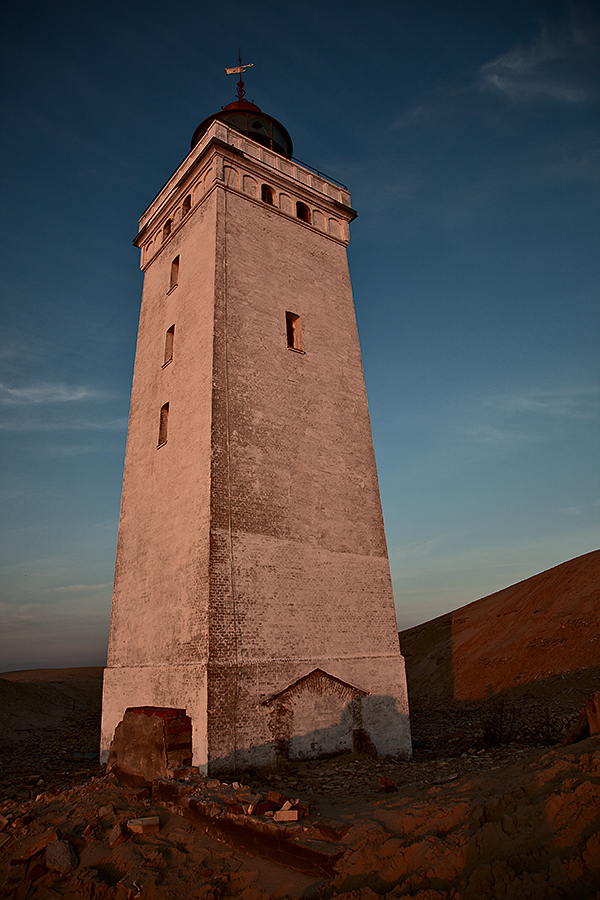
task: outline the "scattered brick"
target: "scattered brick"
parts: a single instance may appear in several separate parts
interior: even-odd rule
[[[158,816],[148,816],[128,820],[127,827],[133,832],[137,834],[145,834],[160,831],[160,820]]]
[[[387,776],[381,776],[379,780],[380,782],[380,791],[387,793],[397,792],[397,787],[395,783]]]
[[[58,836],[55,830],[51,829],[40,835],[35,836],[29,840],[23,845],[19,854],[10,861],[12,865],[26,862],[32,857],[43,850],[53,841],[57,840]]]
[[[241,815],[246,814],[243,804],[228,802],[226,808],[227,812],[231,814],[237,814]]]
[[[242,803],[243,808],[245,815],[252,815],[255,811],[257,806],[261,800],[261,794],[257,793],[242,793],[240,792],[236,794],[236,799]]]
[[[261,801],[255,806],[254,813],[257,815],[265,815],[269,813],[273,814],[276,810],[278,806],[274,803],[269,801]]]
[[[274,821],[279,822],[289,822],[298,821],[299,815],[299,810],[288,808],[290,809],[281,809],[274,812],[273,817]]]
[[[109,833],[107,838],[110,847],[113,849],[128,839],[128,830],[121,822],[117,822]]]

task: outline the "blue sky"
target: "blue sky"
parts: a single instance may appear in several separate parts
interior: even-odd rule
[[[300,159],[348,185],[359,216],[352,226],[350,262],[400,629],[418,623],[600,546],[599,416],[600,11],[594,2],[448,2],[277,2],[80,4],[36,1],[11,8],[3,20],[2,51],[3,142],[2,338],[0,356],[1,503],[0,670],[67,665],[101,665],[105,660],[126,428],[141,286],[137,251],[132,246],[139,216],[186,154],[198,122],[234,98],[236,78],[224,76],[224,66],[235,66],[240,43],[245,61],[255,63],[246,78],[247,97],[287,126]]]

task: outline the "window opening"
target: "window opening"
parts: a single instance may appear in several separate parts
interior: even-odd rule
[[[261,197],[263,202],[270,205],[275,205],[275,191],[269,186],[263,183],[261,190]]]
[[[158,440],[158,448],[167,443],[168,422],[169,412],[169,403],[166,403],[161,407]]]
[[[173,325],[167,330],[165,340],[164,359],[163,366],[171,362],[173,358],[174,336],[175,329],[175,325]]]
[[[307,205],[299,201],[296,204],[296,216],[303,221],[310,224],[311,222],[311,215],[310,210]]]
[[[170,218],[165,221],[163,228],[162,237],[163,242],[168,238],[171,233],[172,224],[172,220]]]
[[[187,195],[184,200],[182,207],[182,217],[185,217],[191,208],[191,195]]]
[[[179,274],[180,257],[178,254],[172,261],[171,266],[170,281],[169,290],[170,290],[177,286],[178,282]]]
[[[300,317],[292,312],[286,311],[286,326],[287,348],[301,352],[303,352],[301,325]]]

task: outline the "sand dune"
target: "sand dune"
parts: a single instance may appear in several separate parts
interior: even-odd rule
[[[402,651],[406,655],[411,702],[479,699],[518,687],[532,687],[547,680],[550,685],[556,684],[553,676],[575,675],[600,668],[600,550],[578,557],[435,619],[400,633]]]

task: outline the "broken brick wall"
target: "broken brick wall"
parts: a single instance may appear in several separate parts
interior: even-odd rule
[[[192,721],[183,709],[148,707],[133,707],[127,709],[122,721],[118,724],[109,752],[107,771],[125,783],[140,785],[151,784],[154,780],[167,777],[175,770],[192,762]]]

